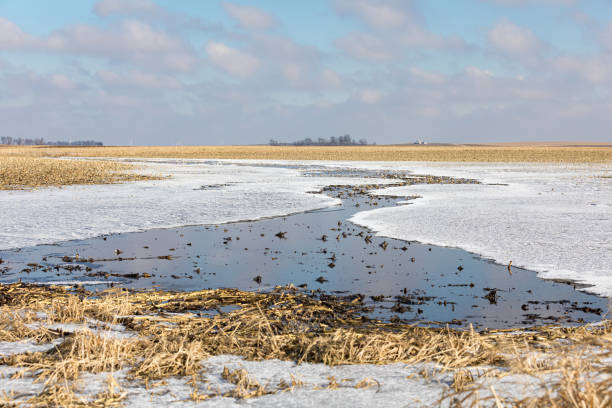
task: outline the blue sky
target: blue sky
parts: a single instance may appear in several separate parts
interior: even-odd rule
[[[313,0],[305,2],[263,0],[259,1],[81,0],[30,1],[0,0],[0,115],[2,136],[43,137],[48,140],[98,139],[108,144],[238,144],[265,143],[270,139],[285,141],[347,134],[381,144],[411,142],[419,138],[432,142],[470,143],[492,141],[612,141],[612,2],[604,0]]]

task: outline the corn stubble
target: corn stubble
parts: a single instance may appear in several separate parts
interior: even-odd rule
[[[145,180],[160,179],[160,177],[139,174],[133,171],[138,168],[131,165],[109,161],[61,160],[37,157],[15,157],[2,155],[4,150],[0,149],[0,190],[14,190],[80,184],[112,184]]]
[[[50,147],[46,146],[26,147],[0,146],[0,156],[55,157],[97,157],[142,158],[249,159],[292,160],[400,161],[439,161],[462,162],[524,162],[569,163],[600,163],[612,161],[612,145],[598,146],[530,145],[500,146],[490,145],[460,145],[444,146],[426,145],[422,146],[406,145],[383,145],[379,146],[114,146],[92,147]]]
[[[454,383],[445,398],[457,406],[474,406],[484,403],[529,407],[605,407],[612,402],[612,368],[609,362],[612,345],[612,323],[608,320],[601,325],[570,328],[544,327],[521,333],[464,331],[386,323],[362,318],[360,304],[353,302],[314,299],[292,288],[279,288],[267,294],[226,289],[181,293],[154,291],[132,292],[116,289],[94,295],[82,290],[75,293],[62,288],[33,286],[18,283],[0,286],[0,341],[31,339],[43,344],[55,339],[61,343],[47,352],[23,353],[0,358],[0,364],[22,368],[15,376],[32,376],[44,385],[44,391],[26,401],[30,406],[120,406],[125,399],[125,390],[109,375],[107,389],[94,395],[81,395],[78,381],[84,373],[109,373],[127,369],[129,383],[142,385],[153,393],[157,385],[172,377],[184,378],[192,388],[191,399],[201,401],[221,395],[240,399],[293,390],[307,385],[294,377],[277,385],[260,384],[244,370],[224,370],[223,378],[235,387],[225,393],[209,388],[201,379],[202,361],[213,355],[234,354],[251,360],[276,359],[334,365],[346,364],[437,363],[435,371],[453,373]],[[528,374],[541,382],[542,392],[537,396],[521,400],[500,399],[495,390],[485,398],[477,397],[482,391],[482,378],[498,378],[513,374]],[[81,323],[96,322],[98,326],[68,333],[47,328],[53,323]],[[203,311],[217,310],[228,305],[239,306],[237,310],[212,316],[199,314]],[[365,378],[355,384],[355,388],[381,387],[375,379]],[[112,325],[122,325],[131,336],[110,336]],[[331,378],[327,389],[336,389],[344,383]],[[3,403],[20,402],[5,394]],[[421,376],[426,379],[433,374],[424,370]]]
[[[514,162],[569,163],[604,163],[612,161],[612,146],[593,147],[585,146],[380,146],[346,146],[342,147],[316,146],[148,146],[128,147],[124,146],[90,147],[0,146],[0,190],[24,189],[79,184],[107,184],[156,179],[163,177],[138,174],[134,165],[109,161],[51,160],[66,157],[145,158],[180,158],[299,160],[384,161]]]

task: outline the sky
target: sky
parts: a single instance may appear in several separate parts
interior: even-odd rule
[[[231,1],[199,0],[0,0],[0,136],[62,140],[98,140],[110,145],[180,145],[265,144],[271,139],[288,142],[304,139],[345,135],[381,144],[413,142],[419,138],[431,143],[467,143],[525,141],[612,141],[612,0],[287,0]]]

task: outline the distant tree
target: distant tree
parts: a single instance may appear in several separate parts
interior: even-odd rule
[[[348,134],[341,136],[338,139],[338,144],[341,145],[350,145],[354,144],[350,135]]]
[[[103,146],[103,143],[98,141],[90,140],[86,140],[82,141],[61,141],[49,142],[45,143],[48,145],[65,146]]]
[[[310,138],[307,138],[290,143],[295,146],[345,146],[364,145],[368,145],[367,140],[363,139],[360,139],[359,142],[353,140],[349,133],[338,137],[333,136],[328,139],[319,137],[316,141]],[[269,143],[271,145],[287,145],[287,143],[280,143],[272,138]]]

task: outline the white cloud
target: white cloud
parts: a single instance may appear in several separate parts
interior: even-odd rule
[[[182,83],[173,76],[156,74],[138,71],[134,71],[124,74],[105,70],[101,70],[96,73],[96,77],[103,83],[109,86],[123,88],[163,89],[177,89],[182,87]]]
[[[285,78],[292,81],[297,81],[302,78],[303,72],[303,67],[299,64],[293,62],[289,62],[284,64],[281,70]]]
[[[447,79],[444,75],[423,70],[422,69],[413,67],[409,71],[413,78],[424,83],[435,84],[441,84],[446,83]]]
[[[569,5],[575,4],[578,0],[483,0],[486,2],[504,5],[516,6],[519,5],[536,4]]]
[[[377,90],[371,89],[364,89],[360,91],[358,95],[358,99],[362,102],[368,104],[373,104],[377,103],[382,99],[384,95],[383,92]]]
[[[75,54],[109,58],[115,61],[121,61],[130,62],[157,68],[181,71],[188,71],[194,68],[196,58],[188,45],[180,38],[154,28],[149,24],[135,20],[124,20],[115,25],[108,28],[103,28],[82,24],[70,26],[53,32],[49,35],[36,37],[23,32],[19,27],[10,21],[0,17],[0,50],[36,51]]]
[[[551,62],[553,68],[564,73],[569,73],[589,82],[596,84],[600,84],[608,82],[612,80],[612,59],[606,58],[588,57],[563,56],[555,59]]]
[[[34,40],[33,37],[25,33],[15,24],[9,20],[0,16],[0,49],[22,49],[31,46]]]
[[[134,20],[121,21],[117,29],[106,29],[85,25],[79,25],[70,27],[54,33],[40,42],[47,48],[58,51],[111,54],[124,53],[158,53],[178,51],[185,47],[183,42],[179,39],[171,36],[164,32],[153,29],[149,24]]]
[[[474,66],[469,66],[465,68],[464,72],[467,77],[474,79],[489,79],[494,77],[493,73],[491,71],[482,69]]]
[[[113,14],[152,14],[159,13],[163,10],[151,0],[100,0],[94,7],[94,12],[100,16],[105,16]]]
[[[223,43],[210,41],[205,47],[207,54],[214,64],[231,74],[243,77],[251,76],[259,67],[261,63],[257,58],[247,53],[231,48]]]
[[[321,75],[322,82],[326,85],[333,87],[339,87],[341,86],[343,82],[342,78],[338,73],[331,69],[327,68],[322,70]]]
[[[0,82],[4,82],[5,87],[2,89],[4,97],[11,96],[11,98],[18,97],[28,101],[28,105],[34,102],[44,103],[50,97],[54,97],[63,98],[85,88],[78,89],[83,84],[78,84],[78,80],[70,78],[66,75],[62,73],[41,74],[31,71],[20,71],[1,76]],[[4,98],[0,98],[0,103],[4,102]]]
[[[506,20],[504,20],[496,24],[488,33],[488,40],[498,50],[511,54],[526,54],[537,50],[540,46],[540,42],[535,34],[529,29],[517,26]]]
[[[517,88],[513,91],[516,97],[521,99],[528,100],[545,100],[550,98],[551,94],[548,90],[529,88],[521,87],[523,88]]]
[[[407,22],[408,16],[404,11],[390,2],[367,0],[337,0],[335,4],[338,10],[342,13],[353,15],[367,22],[370,26],[381,29],[397,28]]]
[[[458,37],[442,37],[434,34],[420,27],[408,26],[403,29],[392,33],[377,33],[373,34],[365,33],[352,33],[344,37],[339,38],[334,41],[334,45],[341,50],[347,55],[354,58],[369,61],[383,61],[405,56],[408,51],[415,49],[433,50],[446,49],[460,49],[465,47],[464,41]]]
[[[421,108],[417,108],[414,113],[418,116],[426,118],[434,118],[440,116],[440,108],[437,106],[425,106]]]
[[[70,79],[64,75],[58,74],[52,74],[48,79],[50,85],[56,88],[65,90],[69,90],[74,88],[75,86],[74,82]]]
[[[260,92],[262,88],[272,92],[304,92],[308,94],[309,101],[313,94],[321,95],[320,93],[330,89],[337,89],[342,83],[340,76],[323,63],[330,56],[323,53],[315,48],[298,43],[289,37],[258,32],[250,34],[240,49],[240,52],[256,58],[256,68],[252,75],[258,80],[249,83]]]
[[[464,40],[457,36],[447,37],[443,37],[433,33],[425,28],[415,25],[411,26],[407,26],[400,35],[398,39],[400,44],[414,48],[428,48],[432,49],[453,48],[463,48],[465,45]]]
[[[612,21],[610,21],[601,32],[599,35],[599,38],[601,46],[607,51],[612,52]]]
[[[237,20],[242,27],[252,29],[264,29],[273,27],[276,23],[274,17],[254,7],[250,6],[237,5],[232,3],[224,2],[223,6],[230,16]]]
[[[333,44],[351,57],[362,60],[381,61],[405,56],[406,52],[415,49],[435,50],[448,48],[453,49],[465,48],[466,45],[462,38],[455,36],[447,37],[436,34],[426,27],[423,18],[412,10],[412,1],[382,0],[336,0],[335,5],[339,14],[355,17],[365,22],[368,27],[365,32],[353,33],[337,39]]]
[[[379,61],[391,59],[392,57],[392,52],[388,48],[388,44],[378,37],[363,33],[354,33],[345,37],[339,38],[333,44],[348,55],[354,58],[365,60]]]
[[[323,54],[314,48],[302,45],[296,42],[290,37],[257,33],[249,37],[251,47],[256,50],[257,55],[267,59],[276,59],[285,61],[289,60],[303,62],[310,62],[319,59]]]

